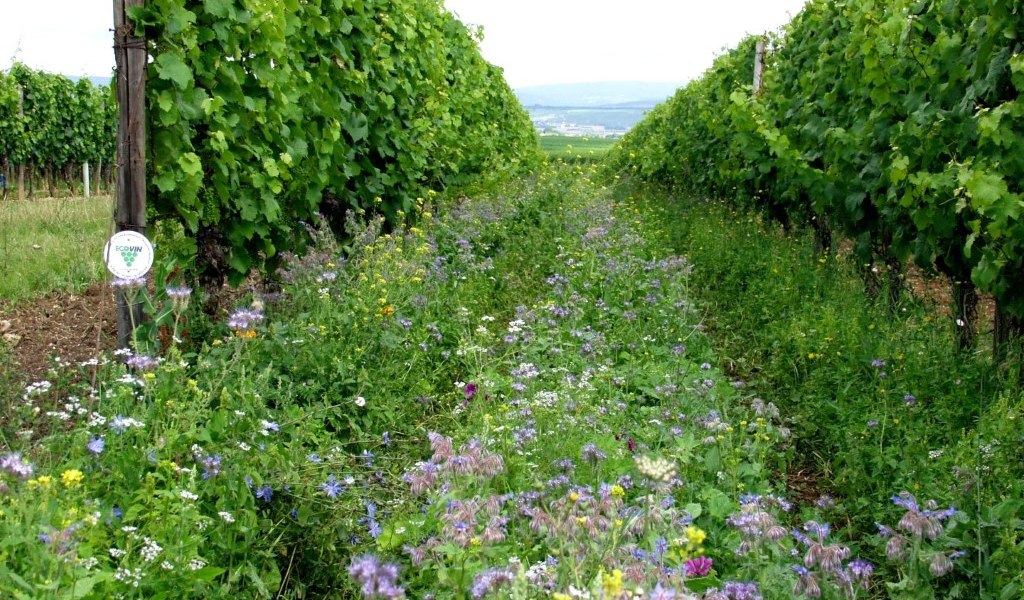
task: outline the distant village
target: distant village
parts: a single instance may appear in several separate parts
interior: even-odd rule
[[[642,118],[643,111],[639,110],[622,111],[599,108],[586,109],[529,108],[533,125],[541,135],[610,138],[620,137],[629,131],[632,126]]]
[[[542,136],[566,136],[589,137],[614,138],[620,137],[626,133],[627,129],[609,129],[602,125],[578,125],[570,123],[560,123],[554,124],[545,120],[534,120],[533,125]]]
[[[522,104],[530,114],[534,127],[541,135],[604,138],[620,137],[642,120],[647,112],[675,91],[677,85],[668,83],[659,84],[618,82],[584,84],[564,84],[517,89],[517,94]]]

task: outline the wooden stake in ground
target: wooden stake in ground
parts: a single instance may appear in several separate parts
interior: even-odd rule
[[[117,231],[131,230],[146,234],[146,187],[145,168],[146,130],[145,89],[148,52],[145,38],[136,35],[135,25],[126,15],[129,8],[145,6],[145,0],[114,0],[114,49],[115,53],[117,98],[119,117],[116,166],[117,174],[115,193],[117,208],[115,219]],[[118,347],[127,348],[132,338],[132,325],[142,322],[142,304],[137,302],[130,307],[123,291],[117,291]]]
[[[18,179],[17,183],[18,187],[18,201],[24,201],[25,197],[25,165],[21,163],[18,167]],[[19,116],[22,120],[24,117],[24,91],[19,85]]]
[[[752,81],[754,95],[759,94],[761,89],[763,80],[764,62],[766,42],[763,37],[757,40],[756,44],[754,61],[753,82]]]
[[[85,162],[83,165],[83,194],[86,199],[90,198],[90,170],[89,163]]]

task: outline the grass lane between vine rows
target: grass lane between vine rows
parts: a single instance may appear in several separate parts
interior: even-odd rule
[[[759,398],[717,353],[719,316],[710,340],[695,285],[712,285],[680,250],[679,226],[644,199],[604,188],[591,168],[552,169],[514,186],[451,203],[423,201],[417,224],[385,235],[378,220],[348,226],[355,236],[343,252],[328,234],[310,225],[315,250],[303,258],[286,256],[281,290],[247,299],[224,323],[204,323],[187,289],[172,286],[150,300],[153,325],[140,331],[140,347],[158,340],[146,333],[162,325],[179,335],[211,330],[201,349],[171,347],[163,357],[140,353],[123,364],[108,358],[55,368],[50,377],[21,387],[0,424],[3,443],[13,451],[1,455],[0,591],[14,597],[46,597],[69,591],[79,597],[125,597],[512,598],[789,598],[823,589],[828,596],[883,596],[888,585],[931,589],[936,555],[953,565],[963,513],[920,506],[907,495],[876,514],[890,529],[906,518],[940,533],[922,540],[901,529],[891,539],[910,541],[902,568],[864,560],[886,545],[860,527],[832,504],[797,505],[786,498],[785,473],[794,455],[793,428],[804,428],[809,413],[782,415],[771,394]],[[877,493],[895,495],[905,489],[883,481]]]
[[[816,253],[812,231],[785,231],[724,202],[702,200],[654,186],[619,185],[619,195],[640,202],[648,215],[670,232],[672,248],[693,260],[692,298],[704,315],[723,368],[776,402],[794,433],[791,473],[812,473],[812,490],[842,539],[862,538],[861,555],[887,569],[888,585],[871,588],[875,595],[897,598],[967,597],[1012,599],[1024,591],[1024,554],[1021,550],[1024,472],[1018,459],[1024,434],[1019,417],[1024,404],[1015,369],[994,368],[989,348],[957,353],[953,321],[946,307],[915,296],[909,287],[892,316],[883,297],[874,302],[865,295],[859,267],[849,255]],[[894,530],[883,526],[909,506],[917,508]],[[943,517],[939,523],[922,520],[917,516]],[[940,511],[931,502],[958,509]]]

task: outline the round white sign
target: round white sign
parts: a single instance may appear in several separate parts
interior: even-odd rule
[[[122,231],[113,235],[105,246],[103,256],[108,269],[116,278],[131,279],[142,277],[147,274],[152,266],[154,258],[154,249],[152,243],[142,234],[132,231]]]

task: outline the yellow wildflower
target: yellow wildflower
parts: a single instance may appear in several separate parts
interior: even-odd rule
[[[621,499],[625,496],[625,492],[623,486],[616,484],[611,487],[610,493],[612,497]]]
[[[689,545],[694,547],[703,544],[706,538],[706,532],[693,526],[688,526],[685,531],[685,534]]]
[[[604,574],[602,578],[602,588],[606,598],[616,598],[622,593],[623,587],[623,574],[621,570],[615,569],[611,575]]]
[[[64,485],[69,488],[75,487],[83,481],[84,475],[79,469],[70,469],[63,472],[61,476],[61,479]]]
[[[46,475],[42,475],[34,479],[30,479],[27,483],[29,489],[34,489],[38,488],[43,489],[47,489],[51,486],[53,482],[53,477]]]

